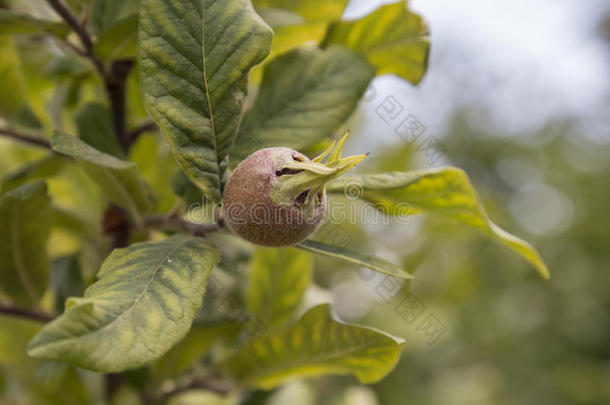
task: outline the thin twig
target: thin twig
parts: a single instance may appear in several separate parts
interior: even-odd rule
[[[62,0],[46,0],[50,5],[64,20],[74,31],[77,35],[84,48],[86,55],[91,61],[93,63],[100,74],[105,77],[106,75],[104,71],[103,65],[99,59],[95,55],[93,49],[93,43],[91,38],[83,25],[79,23],[78,19],[66,5]]]
[[[153,121],[148,121],[138,125],[129,131],[127,135],[130,144],[133,144],[141,134],[151,131],[158,131],[158,125]]]
[[[59,47],[63,46],[67,47],[72,50],[78,55],[82,57],[88,57],[87,52],[80,47],[74,44],[68,40],[63,38],[59,38],[53,37],[53,39]]]
[[[145,218],[146,226],[163,230],[172,231],[185,231],[196,236],[204,236],[205,234],[219,231],[220,227],[216,224],[199,224],[183,220],[179,217],[157,216],[149,216]]]
[[[85,27],[78,20],[78,19],[62,0],[46,0],[51,6],[66,22],[74,31],[77,35],[84,48],[85,56],[93,63],[104,82],[106,91],[109,99],[112,112],[115,135],[124,152],[128,151],[130,144],[127,132],[125,128],[126,117],[125,100],[125,83],[126,79],[129,74],[134,63],[132,60],[118,60],[113,62],[110,66],[110,71],[106,72],[103,64],[95,55],[93,47],[93,42]]]
[[[50,150],[54,152],[49,142],[45,139],[38,137],[33,136],[19,132],[9,128],[0,128],[0,135],[8,137],[18,141],[31,144],[36,146],[45,148]]]
[[[54,316],[20,308],[13,307],[4,305],[0,305],[0,313],[13,316],[30,319],[42,322],[49,322],[53,320]]]

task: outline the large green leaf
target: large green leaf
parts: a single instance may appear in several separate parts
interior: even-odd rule
[[[46,245],[50,230],[51,219],[50,200],[47,194],[47,187],[44,181],[38,180],[12,190],[0,197],[0,290],[18,304],[24,306],[33,306],[38,302],[46,289],[49,272],[49,262],[47,254]]]
[[[382,273],[395,277],[405,279],[411,279],[413,276],[397,265],[379,257],[352,251],[343,247],[335,246],[312,240],[306,240],[296,245],[299,248],[309,251],[349,262]]]
[[[330,26],[321,46],[325,47],[334,44],[343,45],[361,52],[366,55],[370,62],[378,68],[377,74],[393,73],[415,84],[421,80],[427,68],[428,56],[430,47],[427,27],[422,17],[408,10],[406,0],[382,6],[370,14],[357,20],[336,22]]]
[[[328,187],[328,192],[342,193],[348,191],[353,194],[358,190],[357,194],[383,212],[390,215],[409,215],[424,211],[435,213],[478,229],[512,249],[532,264],[544,278],[549,278],[549,271],[537,251],[528,243],[506,232],[491,221],[481,203],[467,175],[463,170],[453,167],[446,167],[437,169],[408,172],[394,172],[355,176],[345,176],[330,183]]]
[[[125,161],[99,151],[77,138],[63,133],[57,133],[51,137],[51,145],[55,151],[75,158],[89,175],[101,188],[109,200],[127,209],[136,220],[140,222],[142,214],[150,211],[153,207],[153,201],[150,190],[141,177],[136,166],[133,162]]]
[[[67,301],[65,313],[49,324],[29,343],[28,352],[31,356],[69,362],[84,368],[102,372],[118,372],[139,367],[161,356],[185,336],[202,301],[210,271],[219,260],[219,252],[215,247],[202,239],[184,235],[177,235],[159,242],[147,242],[135,244],[125,249],[116,249],[104,262],[98,274],[99,279],[86,290],[83,298],[71,298]]]
[[[234,141],[241,119],[247,87],[247,76],[250,68],[264,59],[271,45],[272,31],[253,10],[249,0],[204,1],[194,2],[151,0],[142,0],[140,18],[138,56],[140,67],[141,86],[146,107],[161,129],[178,161],[191,180],[216,202],[221,198],[221,180],[226,164],[226,157]]]
[[[334,47],[324,50],[313,47],[302,47],[280,55],[265,67],[263,81],[255,105],[245,115],[236,144],[231,153],[235,160],[242,159],[255,150],[271,146],[284,146],[301,149],[314,144],[333,133],[353,111],[374,75],[374,68],[359,54],[341,47]]]
[[[44,34],[46,33],[55,35],[59,37],[64,37],[70,32],[70,28],[65,23],[61,22],[38,19],[26,14],[23,14],[8,10],[0,9],[0,34]]]
[[[288,380],[300,377],[311,377],[326,374],[350,374],[356,376],[360,382],[366,384],[378,381],[391,371],[398,360],[403,341],[369,328],[345,324],[334,319],[329,312],[329,305],[321,305],[310,310],[294,325],[266,334],[249,344],[228,360],[226,367],[238,382],[244,385],[270,389],[279,385]]]
[[[124,155],[115,135],[112,123],[112,116],[110,110],[105,106],[99,103],[87,103],[77,111],[75,118],[79,137],[86,143],[101,152],[118,157],[123,157]]]
[[[306,289],[312,278],[313,261],[310,254],[291,248],[258,248],[252,259],[247,292],[247,308],[268,330],[285,324],[291,321]]]

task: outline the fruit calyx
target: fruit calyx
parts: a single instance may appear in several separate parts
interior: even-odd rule
[[[345,173],[366,158],[368,153],[341,158],[342,149],[349,132],[349,130],[338,142],[334,141],[322,154],[310,161],[294,156],[291,162],[275,161],[277,179],[271,184],[270,196],[273,202],[280,204],[292,201],[306,208],[320,202],[325,194],[327,184]],[[325,163],[321,162],[328,157]]]

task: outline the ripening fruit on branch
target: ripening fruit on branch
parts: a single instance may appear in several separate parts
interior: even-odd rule
[[[237,235],[253,243],[268,246],[287,246],[295,244],[303,240],[312,233],[321,222],[326,206],[326,196],[325,189],[328,182],[340,176],[363,160],[367,155],[358,155],[341,158],[342,147],[348,133],[338,143],[335,150],[335,142],[322,154],[313,160],[309,160],[306,156],[290,148],[280,147],[262,149],[251,154],[239,164],[231,175],[226,185],[223,198],[224,220],[229,229]],[[321,161],[330,154],[326,164]]]

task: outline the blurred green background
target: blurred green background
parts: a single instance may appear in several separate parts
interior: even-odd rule
[[[292,383],[274,392],[252,396],[248,403],[350,405],[457,404],[610,404],[610,216],[607,211],[610,196],[610,9],[606,1],[518,1],[507,3],[476,1],[410,1],[411,7],[425,17],[431,28],[432,51],[427,75],[417,88],[390,76],[376,78],[347,127],[353,131],[345,153],[372,152],[361,171],[422,169],[450,164],[466,169],[493,221],[537,247],[551,269],[551,280],[545,283],[526,263],[497,244],[462,226],[440,226],[434,218],[412,217],[408,224],[376,224],[371,220],[362,225],[327,225],[319,231],[323,238],[360,247],[401,262],[417,276],[409,285],[316,257],[315,280],[319,287],[308,290],[307,303],[331,300],[340,317],[352,322],[373,326],[406,339],[405,351],[396,369],[378,384],[362,388],[351,377],[328,377]],[[94,374],[27,358],[24,347],[39,325],[3,316],[0,334],[0,404],[30,403],[33,396],[43,403],[99,403],[89,393],[102,392],[102,383]],[[16,84],[37,111],[50,111],[54,125],[61,127],[86,102],[100,97],[92,73],[73,61],[53,59],[34,42],[23,42],[18,48],[31,81]],[[79,222],[89,227],[92,241],[77,240],[61,228],[53,232],[49,248],[53,258],[67,257],[84,248],[83,274],[91,279],[103,257],[92,246],[109,243],[96,239],[103,203],[95,195],[95,187],[78,172],[58,166],[49,190],[59,206],[80,212]],[[156,136],[150,134],[141,138],[131,154],[159,195],[168,196],[158,209],[167,211],[173,203],[170,186],[173,159]],[[19,182],[18,166],[42,157],[43,153],[0,138],[0,176]],[[424,129],[416,142],[405,141],[395,130],[407,117]],[[345,16],[361,16],[379,2],[351,1]],[[130,117],[135,123],[146,115],[136,94],[129,101]],[[116,403],[133,403],[138,400],[127,391]],[[184,397],[175,403],[204,403],[201,398]],[[63,110],[53,111],[58,103],[67,105]]]
[[[439,228],[432,217],[407,225],[373,226],[366,241],[381,254],[398,253],[406,266],[417,274],[407,293],[376,274],[347,272],[330,276],[318,267],[318,277],[331,284],[336,307],[343,316],[404,337],[408,343],[398,367],[373,389],[379,404],[610,404],[610,217],[607,213],[610,188],[610,9],[602,2],[553,2],[411,1],[410,5],[430,22],[432,51],[427,75],[418,87],[409,87],[387,76],[376,79],[351,127],[358,139],[373,151],[368,169],[399,170],[452,165],[466,169],[493,220],[537,246],[552,272],[550,282],[543,282],[523,261],[464,227]],[[393,130],[411,113],[426,130],[416,142],[405,142]],[[440,142],[435,148],[425,148],[425,138]],[[343,227],[356,239],[364,235]],[[425,323],[428,316],[436,320],[437,326]],[[352,144],[350,152],[363,148]],[[389,109],[398,116],[393,121]]]

